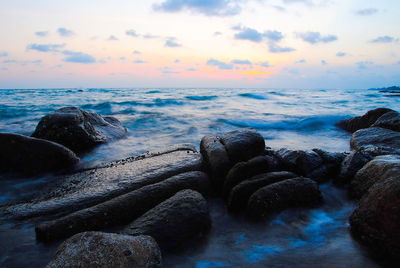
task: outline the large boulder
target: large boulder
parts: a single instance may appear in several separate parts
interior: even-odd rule
[[[375,183],[388,177],[393,177],[400,174],[400,155],[385,155],[376,157],[371,161],[365,165],[362,169],[359,170],[354,178],[351,182],[349,192],[351,197],[356,198],[361,198]]]
[[[267,218],[272,214],[288,208],[303,207],[312,207],[320,204],[322,200],[322,196],[317,183],[309,178],[298,177],[281,181],[276,183],[274,183],[259,189],[250,197],[247,206],[247,215],[254,219],[263,219]]]
[[[30,176],[42,173],[55,171],[63,169],[70,168],[78,162],[79,162],[79,158],[69,149],[59,144],[45,140],[39,139],[17,134],[5,133],[0,133],[0,142],[1,146],[0,155],[0,171],[1,173],[5,172],[16,173]]]
[[[76,107],[64,107],[45,116],[41,119],[32,136],[38,138],[45,139],[59,143],[69,148],[75,152],[80,152],[91,149],[97,145],[108,142],[114,139],[118,139],[123,137],[127,134],[127,130],[122,125],[119,120],[113,117],[103,117],[97,114],[87,112]]]
[[[133,222],[123,230],[123,234],[135,235],[139,235],[143,234],[152,236],[162,247],[171,248],[180,246],[187,240],[192,239],[201,235],[208,231],[211,225],[207,202],[200,193],[190,190],[183,190],[178,193],[147,212]]]
[[[371,128],[362,129],[355,132],[352,136],[350,144],[353,150],[362,151],[367,151],[373,155],[392,154],[400,154],[400,132],[395,131],[384,128],[378,127],[369,127]]]
[[[336,124],[339,127],[345,130],[353,133],[354,132],[360,129],[368,128],[369,127],[373,125],[377,119],[381,117],[383,115],[389,112],[393,112],[393,110],[385,108],[376,108],[378,109],[371,110],[362,116],[359,116],[352,118],[340,121]]]
[[[359,170],[366,164],[373,159],[373,155],[372,157],[368,152],[358,151],[353,151],[348,155],[346,156],[341,165],[339,176],[336,177],[334,181],[337,184],[345,184],[349,183]]]
[[[392,265],[397,263],[397,265],[387,267],[397,267],[400,262],[400,174],[398,168],[396,173],[386,173],[370,188],[361,200],[358,207],[353,213],[350,218],[350,223],[352,234],[367,247],[371,249],[371,253]]]
[[[103,268],[128,268],[132,267],[139,268],[157,268],[162,267],[162,261],[160,249],[154,239],[148,236],[132,236],[108,233],[94,232],[86,232],[75,235],[60,245],[54,257],[45,268],[57,268],[61,267],[78,268],[84,267]]]
[[[259,189],[265,186],[281,181],[291,178],[297,177],[298,175],[291,172],[283,171],[278,172],[273,172],[260,174],[250,178],[240,183],[233,188],[229,196],[228,204],[228,208],[232,211],[239,211],[245,209],[248,201],[251,195]]]
[[[323,158],[319,154],[314,151],[291,150],[284,148],[277,151],[277,155],[280,160],[282,164],[283,169],[286,170],[292,171],[298,174],[306,176],[311,172],[320,166],[324,163]]]
[[[137,190],[130,192],[94,206],[78,211],[55,220],[42,223],[36,227],[35,231],[38,239],[44,241],[49,241],[70,236],[77,233],[85,231],[97,230],[113,226],[120,226],[129,223],[155,206],[180,191],[186,189],[194,190],[206,195],[210,192],[209,180],[207,174],[199,171],[193,171],[174,176],[163,181],[153,184],[145,186]]]
[[[375,122],[372,126],[373,127],[379,127],[389,129],[395,131],[400,131],[400,114],[397,112],[393,111],[384,114],[377,120]]]

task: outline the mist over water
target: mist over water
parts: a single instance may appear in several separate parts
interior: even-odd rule
[[[128,130],[128,137],[103,145],[82,156],[84,166],[90,166],[178,143],[193,143],[198,147],[201,137],[211,134],[220,134],[242,127],[252,127],[261,133],[266,141],[266,145],[275,148],[308,149],[319,148],[331,151],[348,151],[350,135],[334,127],[337,121],[357,115],[378,107],[398,109],[398,98],[388,97],[376,90],[312,90],[228,89],[217,88],[201,89],[58,89],[0,90],[0,132],[9,132],[31,135],[41,117],[56,109],[67,106],[77,106],[85,110],[118,118]],[[165,267],[289,267],[373,267],[377,266],[350,236],[348,229],[348,217],[356,206],[346,198],[346,191],[325,183],[322,187],[325,204],[315,209],[298,209],[285,211],[260,224],[251,223],[240,215],[228,214],[222,200],[209,200],[213,224],[211,232],[207,237],[195,242],[182,252],[164,253]],[[58,243],[44,246],[35,241],[33,226],[27,225],[17,226],[2,224],[0,228],[0,267],[41,267],[48,262]],[[51,175],[32,179],[0,177],[0,204],[24,198],[29,198],[43,185],[52,180]]]

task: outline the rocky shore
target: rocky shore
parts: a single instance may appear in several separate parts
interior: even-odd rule
[[[86,112],[74,107],[65,107],[43,117],[31,137],[8,133],[0,133],[0,140],[4,149],[0,151],[0,172],[33,177],[38,174],[55,173],[54,182],[31,200],[20,203],[7,204],[1,208],[0,222],[34,222],[37,239],[45,243],[67,239],[59,248],[48,267],[162,267],[161,252],[178,249],[190,245],[191,240],[206,236],[213,227],[207,202],[208,197],[223,198],[230,212],[245,215],[249,221],[263,221],[273,219],[278,212],[294,208],[312,208],[320,206],[325,200],[320,188],[321,184],[331,181],[338,187],[348,188],[349,198],[359,200],[359,205],[349,218],[350,228],[355,239],[368,248],[371,255],[386,264],[400,262],[400,113],[389,109],[378,108],[361,116],[338,122],[336,126],[353,133],[350,143],[352,151],[334,153],[316,149],[310,151],[269,148],[262,136],[254,130],[245,128],[218,135],[204,136],[200,142],[200,153],[193,144],[181,144],[86,169],[79,169],[79,157],[85,152],[100,144],[125,137],[127,131],[117,119]],[[104,232],[114,227],[120,227],[116,233]]]

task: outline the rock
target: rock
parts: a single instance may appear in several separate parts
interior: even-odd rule
[[[78,268],[82,267],[111,268],[135,267],[136,268],[153,268],[162,267],[162,262],[160,249],[154,239],[148,236],[132,236],[108,233],[94,232],[86,232],[75,235],[60,245],[54,257],[45,268],[57,268],[61,267]]]
[[[126,136],[127,131],[117,119],[113,117],[103,117],[97,114],[84,111],[76,107],[64,107],[45,116],[41,119],[32,136],[33,137],[49,140],[59,143],[69,148],[75,152],[80,152],[88,150],[100,144],[108,142],[114,139],[118,139]]]
[[[259,133],[254,130],[250,129],[240,129],[229,132],[225,134],[221,137],[221,141],[225,148],[228,153],[230,160],[234,163],[241,161],[246,161],[256,156],[263,154],[265,147],[265,142],[263,137]]]
[[[203,156],[212,180],[213,184],[219,192],[221,190],[224,182],[225,177],[231,166],[231,163],[227,152],[224,146],[220,141],[221,138],[219,136],[209,135],[211,136],[206,136],[202,138],[200,145],[200,151]]]
[[[258,174],[277,170],[278,164],[277,160],[271,156],[258,156],[253,158],[246,162],[240,162],[235,165],[229,172],[224,183],[223,190],[223,197],[228,198],[230,192],[234,186],[243,181]]]
[[[0,173],[16,173],[30,176],[42,173],[51,172],[73,167],[77,163],[79,162],[79,158],[70,150],[59,144],[45,140],[39,139],[17,134],[7,133],[0,133],[0,142],[1,146],[0,155]]]
[[[379,127],[389,129],[395,131],[400,131],[400,115],[398,112],[392,111],[393,112],[388,112],[383,115],[376,120],[372,127]]]
[[[351,231],[354,236],[371,250],[371,253],[391,264],[398,264],[390,267],[397,267],[400,260],[400,177],[398,168],[396,173],[384,174],[382,178],[369,189],[360,202],[358,207],[353,213],[350,218]]]
[[[288,208],[301,207],[311,207],[320,204],[322,200],[322,196],[317,183],[311,179],[300,177],[274,183],[259,189],[250,197],[247,206],[247,214],[254,219],[264,219],[272,214]]]
[[[239,211],[245,209],[247,205],[248,200],[252,194],[262,187],[281,181],[292,178],[299,176],[291,172],[282,171],[280,172],[273,172],[260,174],[250,178],[240,183],[233,188],[229,195],[228,208],[232,211]]]
[[[284,148],[277,151],[277,155],[281,162],[284,170],[289,170],[301,175],[306,175],[318,167],[323,163],[323,159],[319,155],[319,154],[313,151],[291,150]]]
[[[373,125],[377,119],[386,113],[391,112],[393,112],[393,110],[385,108],[376,108],[378,109],[371,110],[362,116],[360,116],[340,121],[335,125],[345,130],[353,133],[354,132],[361,129],[367,128]]]
[[[178,193],[147,212],[133,222],[123,230],[123,234],[135,235],[139,235],[143,234],[152,236],[162,247],[171,248],[180,246],[186,241],[202,234],[208,231],[211,225],[207,202],[200,193],[190,190],[183,190]]]
[[[349,193],[351,197],[356,198],[361,198],[365,194],[366,194],[369,188],[379,181],[388,177],[394,177],[400,173],[400,155],[385,155],[376,157],[362,168],[357,173],[353,180],[351,181],[350,186]]]
[[[54,183],[46,189],[34,199],[25,203],[4,207],[0,211],[0,216],[13,219],[25,219],[35,217],[47,217],[54,218],[107,201],[115,197],[138,189],[144,186],[160,182],[172,176],[185,172],[201,170],[203,165],[202,156],[196,152],[194,146],[185,144],[170,147],[162,151],[150,152],[110,163],[99,167],[55,178]]]
[[[340,165],[345,157],[349,154],[348,153],[342,152],[328,152],[321,149],[316,148],[311,150],[315,152],[323,159],[324,164],[325,163],[327,163]]]
[[[325,163],[305,175],[309,178],[310,178],[319,183],[322,183],[328,180],[336,178],[339,171],[339,165],[332,163]]]
[[[362,151],[367,151],[373,155],[392,154],[400,154],[400,132],[394,131],[388,129],[377,127],[369,127],[371,128],[363,129],[359,130],[353,133],[350,144],[353,150]]]
[[[334,181],[337,184],[345,184],[349,183],[359,170],[366,164],[373,159],[373,156],[368,153],[369,152],[357,151],[352,151],[343,161],[341,165],[339,176],[336,177]]]
[[[129,223],[155,206],[182,190],[189,189],[197,191],[203,194],[207,194],[211,191],[208,177],[205,173],[198,171],[191,172],[183,173],[154,184],[148,185],[136,190],[114,198],[105,202],[70,214],[58,219],[40,224],[35,229],[37,238],[42,241],[50,241],[70,236],[79,232],[97,230],[108,227],[119,226]]]

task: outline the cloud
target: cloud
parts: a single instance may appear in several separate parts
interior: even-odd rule
[[[107,41],[115,41],[120,40],[116,37],[117,36],[111,35],[107,38]]]
[[[396,42],[399,40],[391,36],[387,36],[387,35],[385,36],[381,36],[374,39],[369,42],[374,43],[391,43]]]
[[[0,57],[5,57],[9,56],[9,53],[4,51],[0,51]]]
[[[167,47],[181,47],[182,45],[176,42],[175,39],[176,38],[170,38],[166,40],[164,46]]]
[[[141,52],[137,50],[135,50],[131,53],[134,54],[141,54]]]
[[[186,71],[197,71],[197,69],[195,68],[187,68]]]
[[[31,44],[27,46],[27,50],[35,50],[41,52],[57,52],[64,47],[65,47],[65,44]]]
[[[356,11],[355,13],[358,15],[363,16],[368,16],[376,14],[378,11],[378,9],[374,8],[364,8],[366,9],[361,9]]]
[[[343,57],[347,56],[347,53],[343,52],[339,52],[335,55],[338,57]]]
[[[211,66],[215,66],[222,70],[229,70],[233,69],[233,64],[225,63],[224,62],[213,59],[209,59],[206,64]]]
[[[126,57],[121,57],[119,58],[121,61],[125,61],[126,59]]]
[[[133,63],[138,64],[146,63],[146,61],[139,59],[137,59],[133,61]]]
[[[258,64],[261,66],[267,68],[271,67],[271,65],[267,62],[262,62]]]
[[[301,59],[294,62],[297,64],[307,63],[306,62],[306,60],[305,59]]]
[[[131,29],[126,31],[126,35],[134,37],[138,37],[139,36],[136,32],[135,30]]]
[[[276,10],[280,12],[286,12],[286,9],[284,7],[276,5],[271,6]]]
[[[325,60],[321,60],[321,64],[323,65],[327,65],[329,63]]]
[[[236,33],[234,36],[235,39],[242,40],[248,40],[254,42],[261,42],[264,36],[263,35],[263,34],[254,29],[245,27],[237,26],[233,27],[234,30],[238,30],[241,32]]]
[[[142,38],[148,39],[152,39],[160,37],[155,35],[150,34],[146,34],[142,36],[144,37]]]
[[[4,60],[3,63],[8,64],[18,64],[23,66],[29,64],[39,64],[43,62],[43,61],[39,59],[37,60],[18,60],[10,59],[8,60]]]
[[[332,1],[330,0],[283,0],[283,3],[286,4],[292,4],[299,3],[304,4],[308,6],[324,6],[330,3]]]
[[[282,40],[283,38],[283,34],[281,32],[277,31],[267,31],[262,35],[265,37],[269,40],[271,41],[278,42]]]
[[[222,33],[218,31],[216,31],[215,33],[214,31],[214,36],[218,36],[222,35]]]
[[[35,35],[39,37],[44,37],[48,36],[49,32],[47,31],[39,31],[35,32]]]
[[[306,42],[311,43],[309,44],[326,43],[332,42],[338,40],[337,36],[333,35],[322,35],[318,32],[305,32],[303,33],[298,33],[297,36],[299,38]]]
[[[242,60],[236,59],[231,61],[232,64],[245,65],[252,65],[252,62],[248,60]]]
[[[271,42],[268,44],[269,50],[272,53],[285,53],[295,51],[295,49],[290,47],[282,47],[275,43],[275,42]]]
[[[356,63],[358,67],[358,69],[363,70],[368,69],[368,67],[374,64],[374,62],[368,61],[361,61]]]
[[[63,59],[64,62],[81,63],[85,64],[94,63],[96,62],[96,59],[92,56],[88,54],[82,52],[68,51],[63,51],[62,53],[67,57]]]
[[[72,31],[68,29],[61,27],[57,29],[58,34],[63,37],[70,37],[76,34]]]
[[[199,0],[165,0],[161,3],[153,5],[153,9],[157,11],[170,12],[190,11],[196,13],[198,13],[209,16],[232,16],[240,13],[241,9],[239,3],[242,0],[207,0],[203,1]]]
[[[174,63],[180,63],[182,61],[179,59],[175,59]]]

